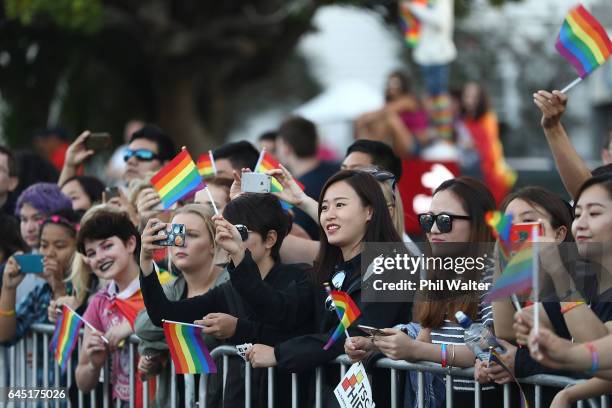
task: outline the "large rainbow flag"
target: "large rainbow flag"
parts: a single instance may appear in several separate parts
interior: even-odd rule
[[[54,335],[50,344],[50,350],[55,354],[55,360],[63,372],[66,370],[68,361],[73,351],[77,344],[79,331],[83,323],[80,316],[65,305],[62,308],[62,313],[56,323]]]
[[[195,325],[177,322],[167,321],[163,321],[163,328],[165,336],[175,368],[176,374],[197,374],[204,373],[208,374],[217,372],[217,368],[212,358],[209,353],[202,337],[202,327]]]
[[[339,338],[360,315],[361,313],[359,309],[352,299],[346,292],[340,291],[331,291],[330,295],[335,307],[336,312],[339,318],[340,322],[338,326],[328,341],[324,346],[324,350],[328,350],[334,342],[336,342]]]
[[[195,164],[191,156],[187,150],[183,149],[182,151],[156,173],[151,179],[151,183],[160,196],[164,209],[168,209],[180,199],[204,188],[201,177]]]
[[[197,161],[197,165],[198,171],[201,176],[205,178],[210,178],[216,176],[217,172],[216,166],[215,166],[213,154],[210,149],[207,154],[201,154]]]
[[[596,69],[601,65],[606,62],[612,52],[612,44],[605,30],[601,25],[581,4],[570,10],[562,26],[558,35],[555,47],[560,54],[574,66],[580,78],[584,78]]]

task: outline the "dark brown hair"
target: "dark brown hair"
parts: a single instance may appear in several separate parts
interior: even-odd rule
[[[391,219],[385,198],[378,182],[373,176],[365,172],[356,170],[344,170],[337,173],[328,180],[321,191],[319,199],[318,215],[321,216],[322,202],[326,192],[331,185],[342,181],[347,183],[356,193],[360,199],[363,206],[370,206],[372,210],[372,216],[366,227],[362,242],[402,242],[401,238],[398,234]],[[342,253],[340,248],[330,244],[322,227],[320,225],[320,247],[317,265],[315,269],[315,275],[317,283],[321,284],[327,280],[337,264],[343,261]]]
[[[483,183],[470,177],[463,176],[445,181],[435,190],[434,195],[442,191],[450,191],[458,197],[465,212],[471,217],[469,242],[476,245],[468,247],[468,251],[461,256],[476,256],[481,249],[480,244],[485,243],[492,243],[494,239],[491,231],[485,221],[485,213],[495,210],[495,202],[491,193]],[[414,313],[416,321],[426,328],[436,328],[442,326],[445,318],[454,316],[455,312],[462,311],[472,319],[476,317],[479,303],[479,299],[470,293],[451,299],[415,302]],[[461,277],[476,279],[471,272],[467,272]]]

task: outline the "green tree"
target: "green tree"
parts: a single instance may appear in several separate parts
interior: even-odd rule
[[[248,1],[92,0],[0,0],[0,94],[9,106],[2,125],[11,145],[27,144],[33,130],[56,118],[73,129],[118,130],[129,117],[141,117],[158,123],[171,134],[177,143],[202,148],[221,143],[235,116],[233,98],[263,77],[283,77],[278,69],[288,60],[295,76],[289,80],[310,84],[305,92],[312,91],[314,85],[306,69],[296,69],[295,47],[301,36],[311,28],[311,21],[318,8],[330,3],[386,8],[389,21],[395,21],[397,3],[361,0],[266,0]],[[458,10],[465,10],[468,3],[457,0]]]

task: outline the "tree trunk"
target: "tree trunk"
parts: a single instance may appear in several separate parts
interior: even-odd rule
[[[159,125],[171,136],[178,148],[186,145],[195,160],[200,153],[215,146],[215,142],[201,121],[196,104],[196,93],[194,75],[186,75],[169,75],[161,81],[157,92]]]

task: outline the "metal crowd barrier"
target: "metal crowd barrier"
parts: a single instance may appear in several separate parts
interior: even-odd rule
[[[0,387],[25,388],[48,387],[60,387],[59,368],[50,355],[49,344],[54,329],[53,325],[37,324],[32,327],[31,334],[12,347],[0,349]],[[411,363],[383,358],[376,363],[377,367],[389,370],[391,389],[391,408],[403,407],[403,401],[399,401],[398,379],[399,371],[416,371],[418,375],[418,387],[417,404],[419,408],[424,407],[424,373],[428,372],[446,376],[446,408],[453,408],[452,391],[452,377],[473,379],[473,369],[443,368],[438,364],[426,362]],[[561,388],[584,381],[571,378],[552,375],[537,375],[520,379],[521,383],[535,385],[535,408],[542,408],[542,387],[548,386]],[[198,386],[199,401],[195,401],[196,395],[194,376],[185,375],[185,407],[191,408],[195,406],[205,408],[207,391],[205,376],[201,375]],[[223,375],[223,390],[225,390],[229,357],[237,355],[236,349],[231,346],[221,346],[211,351],[212,358],[222,357]],[[323,391],[324,367],[317,367],[315,375],[315,408],[322,408],[324,399]],[[136,373],[137,368],[133,363],[139,340],[133,335],[127,345],[130,355],[130,389],[135,390]],[[245,407],[250,408],[252,387],[251,383],[252,369],[250,363],[245,363]],[[609,408],[609,402],[605,395],[600,398],[577,402],[578,408],[594,407]],[[274,368],[267,368],[268,380],[268,407],[274,407],[275,384],[274,380],[275,372]],[[298,408],[298,374],[292,373],[291,378],[291,408]],[[346,355],[342,355],[329,364],[338,365],[339,374],[343,376],[351,363]],[[103,408],[120,407],[120,401],[113,403],[109,387],[103,386]],[[86,398],[90,399],[90,406],[94,407],[96,403],[96,391],[94,390],[87,395],[78,391],[78,407],[83,408]],[[172,374],[170,396],[171,408],[177,408],[177,376]],[[41,406],[61,408],[72,405],[69,403],[57,401],[44,401]],[[504,408],[510,408],[510,384],[505,384],[503,388],[504,398]],[[481,386],[476,382],[475,393],[475,408],[481,408]],[[109,361],[104,366],[102,382],[107,385],[110,380]],[[74,370],[67,370],[65,387],[69,387],[74,380]],[[143,382],[143,405],[148,407],[148,383]],[[135,391],[130,395],[129,408],[135,407]],[[50,362],[54,371],[54,382],[50,384],[49,369]],[[20,402],[6,407],[26,407],[26,402]],[[37,377],[40,366],[42,369],[42,383]],[[43,353],[42,357],[35,351],[42,345]],[[78,350],[82,344],[79,338]]]

